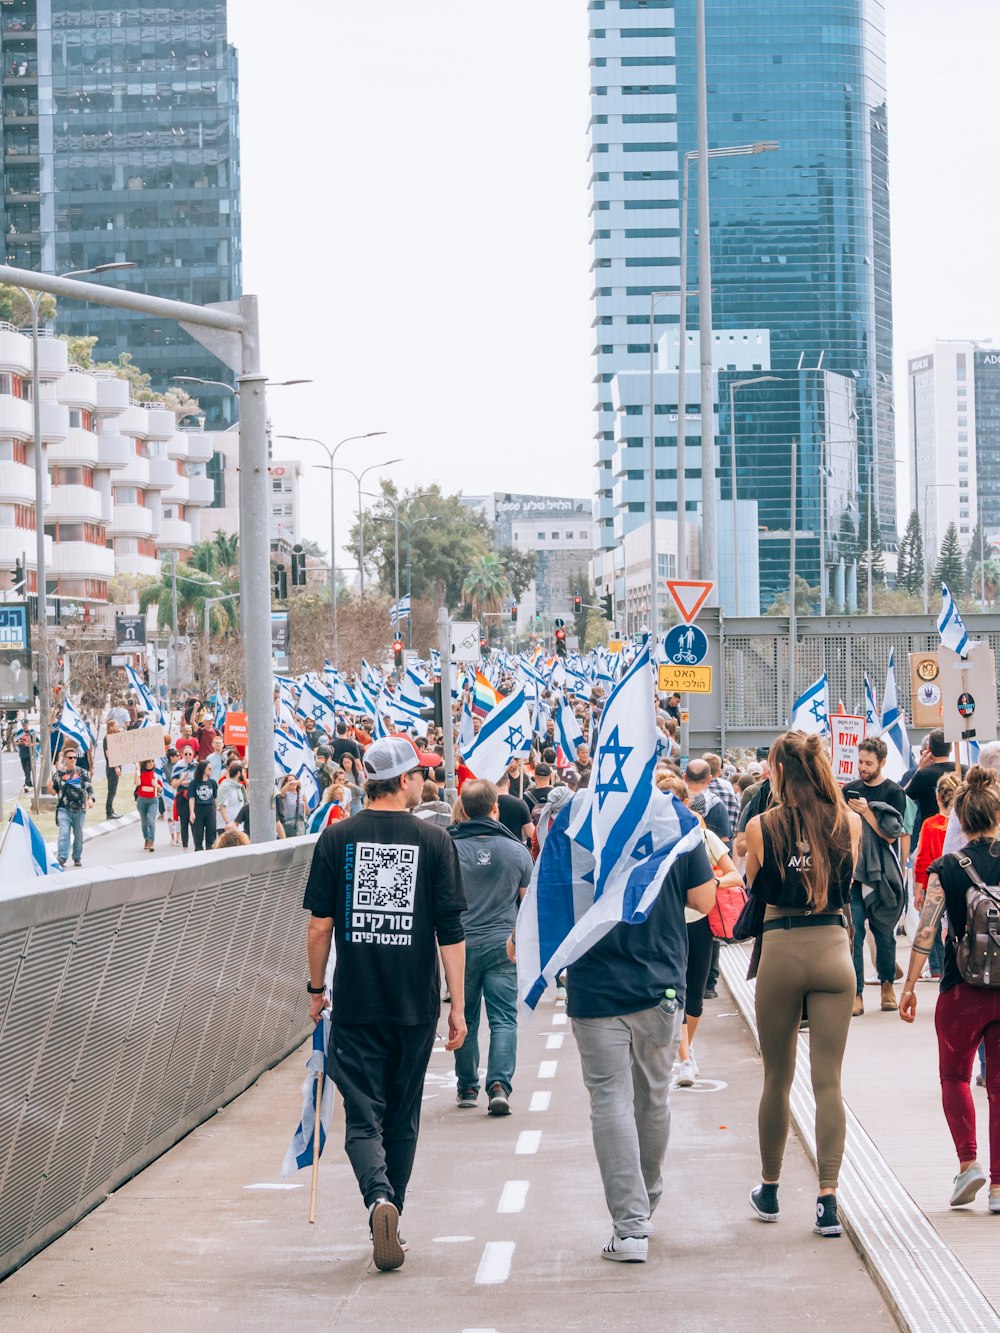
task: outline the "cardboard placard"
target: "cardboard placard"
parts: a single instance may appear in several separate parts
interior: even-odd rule
[[[943,646],[937,651],[941,668],[939,680],[942,698],[942,725],[948,742],[975,740],[980,743],[997,740],[997,704],[994,654],[986,642],[971,643],[965,661],[956,652]]]
[[[223,738],[226,745],[232,745],[240,747],[246,747],[248,743],[248,715],[244,712],[227,712],[223,730]]]
[[[909,653],[911,687],[911,710],[913,727],[920,729],[940,728],[942,718],[940,664],[937,651]]]
[[[148,759],[158,760],[164,756],[164,730],[161,724],[152,724],[145,727],[113,734],[106,736],[108,765],[119,767],[136,764]]]
[[[865,718],[853,715],[831,714],[829,720],[831,730],[832,752],[832,765],[835,778],[842,786],[860,777],[858,766],[858,747],[865,734]]]

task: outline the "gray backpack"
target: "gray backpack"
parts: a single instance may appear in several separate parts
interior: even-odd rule
[[[981,988],[1000,988],[1000,886],[988,887],[983,881],[968,857],[961,855],[956,860],[971,882],[966,894],[967,921],[965,933],[956,943],[956,961],[964,981],[969,985]]]

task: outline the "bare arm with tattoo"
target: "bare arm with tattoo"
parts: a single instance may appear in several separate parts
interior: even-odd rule
[[[912,947],[908,970],[899,1004],[899,1015],[904,1022],[912,1023],[916,1015],[917,1002],[914,987],[935,940],[940,922],[945,910],[945,899],[943,887],[937,874],[929,873],[921,916]]]

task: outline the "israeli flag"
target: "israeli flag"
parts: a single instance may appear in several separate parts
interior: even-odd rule
[[[383,683],[383,678],[381,672],[374,668],[362,657],[362,682],[371,690],[376,693],[379,691]]]
[[[432,648],[430,651],[430,670],[432,675],[437,676],[441,676],[441,655],[439,650]]]
[[[15,891],[25,892],[27,883],[36,877],[62,872],[62,868],[49,853],[41,833],[28,814],[19,807],[15,807],[8,821],[5,834],[0,842],[0,899],[16,896]]]
[[[966,628],[954,599],[947,585],[942,583],[941,587],[942,599],[942,609],[937,622],[937,626],[943,646],[957,652],[962,659],[967,658],[970,644]]]
[[[873,685],[867,673],[864,675],[864,711],[866,735],[876,735],[879,729],[880,724],[876,697]]]
[[[585,738],[580,721],[575,717],[573,709],[564,697],[556,710],[556,723],[562,749],[567,758],[571,763],[575,760],[577,747],[586,744]]]
[[[126,664],[124,668],[129,688],[139,704],[146,714],[147,718],[165,725],[167,720],[161,705],[154,699],[145,683],[133,667]]]
[[[466,698],[462,706],[461,722],[458,740],[458,748],[462,755],[466,755],[475,743],[476,735],[474,728],[474,720]]]
[[[410,599],[409,595],[402,596],[397,604],[395,603],[390,606],[390,627],[395,628],[404,619],[409,617],[410,613]]]
[[[92,740],[90,730],[86,722],[67,697],[64,701],[58,724],[58,730],[63,736],[76,742],[79,748],[84,752],[90,751]]]
[[[649,766],[643,766],[633,796],[636,809],[643,811],[633,836],[620,843],[617,859],[599,869],[593,850],[571,836],[571,827],[582,811],[589,816],[586,788],[561,805],[548,825],[544,817],[539,826],[542,849],[516,920],[518,997],[532,1011],[549,983],[566,967],[577,960],[618,924],[639,924],[647,919],[666,878],[679,856],[701,844],[702,832],[698,818],[671,795],[656,790]]]
[[[795,700],[789,726],[790,730],[803,732],[811,735],[826,736],[830,734],[829,719],[829,701],[828,678],[825,672]]]
[[[908,768],[907,756],[911,752],[904,717],[899,707],[894,667],[894,647],[890,653],[884,689],[879,734],[886,743],[888,752],[883,775],[898,783]]]
[[[487,714],[473,745],[464,755],[466,765],[479,779],[497,782],[513,758],[530,754],[532,727],[530,709],[522,686],[493,706]]]
[[[311,1052],[307,1064],[307,1075],[302,1087],[303,1103],[302,1114],[282,1163],[280,1174],[282,1178],[293,1175],[299,1170],[313,1164],[313,1152],[315,1129],[317,1086],[323,1074],[320,1107],[320,1123],[319,1154],[321,1158],[331,1123],[334,1099],[334,1084],[327,1070],[327,1056],[330,1028],[330,1013],[325,1009],[314,1029]]]
[[[312,718],[318,727],[332,735],[335,730],[337,714],[335,704],[332,698],[311,683],[303,684],[296,709],[296,713],[303,718]]]
[[[312,751],[300,732],[274,729],[274,758],[276,779],[288,774],[294,775],[299,780],[308,809],[312,808],[319,800],[321,795],[315,765],[315,759]]]

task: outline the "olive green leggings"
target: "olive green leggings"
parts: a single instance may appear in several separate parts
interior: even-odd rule
[[[842,1062],[857,988],[846,928],[836,925],[769,931],[764,934],[756,984],[755,1008],[764,1067],[764,1081],[758,1116],[758,1125],[763,1181],[778,1182],[790,1124],[789,1097],[796,1065],[796,1046],[804,1000],[808,1011],[811,1075],[816,1107],[815,1135],[820,1188],[836,1188],[844,1148],[846,1121],[840,1082]]]

